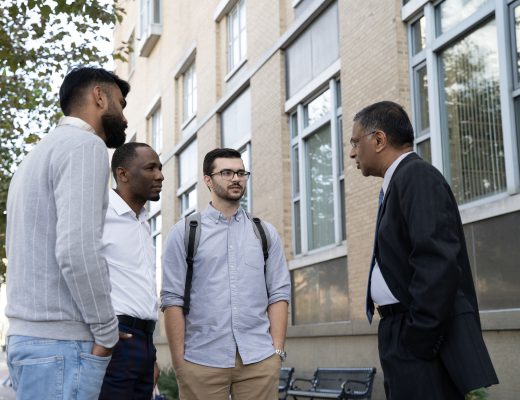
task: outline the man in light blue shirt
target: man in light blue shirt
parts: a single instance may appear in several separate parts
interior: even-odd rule
[[[290,279],[279,235],[271,224],[265,224],[271,239],[265,273],[262,244],[255,234],[252,223],[240,205],[240,200],[244,194],[249,172],[245,171],[240,153],[231,149],[215,149],[206,155],[203,168],[205,182],[212,194],[212,201],[201,215],[200,241],[194,259],[190,311],[185,317],[183,312],[187,265],[185,245],[185,221],[181,220],[173,228],[167,240],[163,257],[163,280],[161,297],[172,360],[179,383],[181,399],[227,400],[230,393],[235,400],[271,400],[276,397],[281,359],[285,358],[284,347],[290,295]]]

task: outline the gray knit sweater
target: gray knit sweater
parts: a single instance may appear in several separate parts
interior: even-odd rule
[[[108,157],[105,145],[88,124],[77,118],[65,117],[60,122],[57,128],[43,138],[21,163],[10,184],[7,206],[7,303],[6,314],[9,319],[9,335],[20,335],[63,340],[93,340],[104,347],[113,347],[118,339],[118,325],[111,302],[107,263],[101,254],[103,224],[108,202]]]

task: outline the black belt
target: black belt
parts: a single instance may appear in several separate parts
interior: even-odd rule
[[[408,308],[400,303],[396,303],[394,304],[390,304],[377,307],[377,310],[381,318],[383,318],[395,315],[404,313],[408,311]]]
[[[143,331],[144,332],[149,334],[153,334],[155,327],[156,321],[150,320],[144,320],[137,318],[124,315],[118,315],[117,317],[120,323],[128,327]]]

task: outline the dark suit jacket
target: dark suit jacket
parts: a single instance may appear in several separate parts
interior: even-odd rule
[[[471,272],[461,220],[455,198],[447,182],[438,170],[413,153],[401,161],[394,173],[386,192],[377,224],[377,236],[375,253],[382,275],[395,297],[409,309],[402,335],[403,344],[419,358],[431,359],[439,355],[462,393],[475,388],[497,383],[498,381],[482,338],[476,294]]]

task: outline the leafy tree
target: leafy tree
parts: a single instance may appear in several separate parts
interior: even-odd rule
[[[60,113],[57,93],[62,79],[68,69],[72,66],[82,64],[106,64],[110,56],[100,54],[99,46],[110,41],[103,33],[109,31],[100,28],[111,26],[122,19],[123,11],[117,0],[4,0],[0,0],[0,181],[0,282],[5,274],[5,250],[6,202],[9,183],[16,166],[34,143],[58,120]],[[125,48],[120,48],[112,55],[116,58],[124,59]]]

